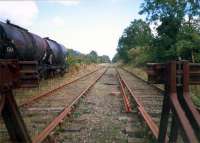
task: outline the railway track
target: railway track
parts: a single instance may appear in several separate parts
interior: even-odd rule
[[[159,127],[158,129],[161,116],[162,108],[162,100],[163,102],[162,90],[159,89],[149,84],[143,80],[127,71],[122,69],[118,69],[119,78],[120,82],[124,85],[123,90],[127,90],[135,103],[136,101],[136,106],[140,114],[151,131],[156,138],[158,137]]]
[[[117,77],[117,72],[112,66],[87,94],[87,97],[80,103],[75,112],[70,119],[66,121],[62,124],[61,131],[57,130],[54,134],[54,136],[58,142],[69,142],[73,143],[82,142],[105,142],[109,143],[113,142],[118,143],[124,142],[133,143],[145,143],[147,140],[146,136],[147,135],[143,136],[144,131],[141,123],[140,125],[140,121],[136,112],[131,112],[135,109],[130,104],[126,104],[128,108],[125,108],[126,112],[124,112],[123,103],[123,99],[129,102],[129,97],[125,96],[127,95],[121,96],[119,88],[119,83]]]
[[[57,88],[52,91],[46,93],[35,97],[28,101],[21,104],[20,107],[21,112],[24,120],[27,126],[28,132],[29,132],[33,142],[35,143],[42,142],[51,132],[64,118],[66,116],[70,114],[74,106],[79,100],[96,82],[104,73],[106,70],[104,67],[103,69],[97,70],[86,75],[82,77],[72,81]],[[0,141],[6,142],[9,139],[0,139]]]
[[[25,101],[20,103],[19,107],[22,107],[30,105],[35,102],[43,98],[44,97],[51,95],[65,87],[73,83],[86,77],[96,72],[102,68],[99,68],[82,76],[68,82],[64,84],[57,87],[58,88],[54,88],[54,89],[49,91],[35,96]]]
[[[115,127],[120,123],[123,128],[126,126],[122,121],[124,117],[119,120],[117,116],[128,116],[124,118],[129,120],[129,116],[133,122],[127,124],[128,126],[133,128],[134,132],[128,133],[127,129],[125,129],[125,135],[120,133],[124,139],[131,134],[133,134],[129,136],[134,140],[133,143],[139,142],[143,143],[151,141],[155,143],[158,137],[159,133],[159,124],[160,122],[163,103],[163,90],[155,86],[150,84],[146,81],[142,79],[130,72],[120,68],[115,69],[111,67],[108,72],[106,72],[108,68],[104,68],[96,70],[61,86],[51,91],[41,95],[39,95],[21,104],[20,107],[21,112],[27,126],[28,131],[30,134],[33,143],[48,142],[48,139],[55,135],[59,130],[54,130],[57,128],[64,122],[64,118],[72,113],[76,105],[87,92],[95,85],[94,89],[88,94],[91,98],[86,102],[87,105],[83,104],[82,107],[85,106],[84,109],[88,108],[92,105],[97,112],[94,116],[92,111],[90,115],[95,118],[97,117],[95,116],[101,114],[107,116],[107,111],[110,111],[112,113],[113,106],[120,106],[119,101],[115,96],[121,96],[121,104],[123,100],[125,108],[124,109],[128,114],[121,113],[109,114],[110,120],[112,119],[112,123],[115,119],[116,124],[109,124],[105,121],[105,117],[98,119],[105,128],[109,128],[114,125]],[[87,128],[90,129],[90,125],[83,125],[86,127],[82,128],[87,132],[82,134],[94,134],[92,140],[99,138]],[[137,134],[138,130],[143,130],[147,126],[151,133],[150,138],[148,134],[144,133],[146,131],[140,131],[143,136],[138,138],[136,134]],[[102,99],[104,100],[101,104],[105,101],[105,107],[97,106],[95,105]],[[184,138],[182,138],[182,133],[178,137],[178,143],[184,142]],[[106,96],[111,94],[113,89],[115,89],[116,95],[111,97]],[[107,93],[103,96],[98,92],[102,90],[108,90],[106,91],[102,91],[102,93]],[[109,102],[111,101],[119,103],[117,104],[115,103],[111,106]],[[94,119],[86,118],[89,123]],[[1,142],[6,142],[9,140],[0,139]],[[99,131],[98,128],[94,130],[98,135]],[[91,123],[91,127],[96,125]],[[91,97],[92,96],[96,95],[99,97]],[[110,140],[109,136],[104,135]],[[60,133],[64,136],[65,136],[65,133]],[[117,78],[119,82],[116,84]],[[107,104],[106,100],[110,100]],[[120,93],[118,91],[120,86]],[[166,143],[168,139],[166,136]],[[103,114],[105,110],[106,114]],[[110,131],[109,133],[113,135]],[[97,80],[98,84],[96,85]],[[90,101],[92,98],[92,102]],[[77,124],[70,122],[73,124]],[[100,77],[101,79],[99,82]]]
[[[131,74],[133,76],[139,79],[140,80],[144,81],[146,83],[153,88],[157,90],[162,94],[164,94],[164,89],[161,88],[153,84],[150,84],[149,82],[138,76],[132,72],[124,68],[120,68],[127,72]],[[200,114],[200,107],[195,106],[197,107],[196,108]]]
[[[159,134],[159,129],[161,117],[163,102],[164,95],[163,97],[163,95],[164,91],[156,86],[153,85],[142,79],[136,75],[129,71],[122,69],[118,69],[119,79],[119,80],[122,84],[121,85],[122,90],[127,90],[129,95],[131,96],[133,100],[136,104],[137,109],[140,115],[143,119],[145,123],[151,131],[152,135],[157,139]],[[182,130],[179,130],[177,141],[179,143],[188,142],[185,135]],[[168,142],[168,136],[167,135],[164,142]],[[171,126],[171,119],[169,121],[169,125],[167,126]],[[126,109],[127,104],[127,102],[125,105]],[[124,102],[126,102],[125,99]]]

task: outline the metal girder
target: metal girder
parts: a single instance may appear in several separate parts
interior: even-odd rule
[[[18,64],[16,60],[0,60],[0,94],[1,98],[0,107],[0,112],[5,124],[9,134],[10,138],[12,142],[29,143],[31,142],[31,139],[28,133],[25,125],[20,113],[16,102],[12,92],[12,89],[17,87],[18,86],[19,72]]]
[[[173,61],[166,64],[148,64],[148,68],[147,70],[149,82],[157,84],[165,84],[165,97],[164,97],[162,113],[160,123],[158,142],[160,143],[164,143],[167,132],[169,113],[171,109],[172,113],[172,122],[171,131],[169,139],[169,142],[176,142],[178,134],[178,130],[181,128],[185,135],[184,135],[188,143],[198,143],[200,140],[200,115],[196,108],[193,104],[191,99],[189,95],[189,84],[200,84],[200,64],[191,64],[186,61]]]
[[[167,72],[167,68],[166,64],[162,63],[149,63],[148,62],[146,71],[148,75],[148,80],[150,83],[157,84],[165,84],[167,81],[167,77],[168,73]],[[189,64],[189,84],[196,85],[200,84],[200,64],[194,63],[188,63]],[[177,75],[183,74],[183,72],[184,71],[176,69],[178,70],[176,70]],[[187,63],[188,62],[184,61],[176,61],[177,64]]]

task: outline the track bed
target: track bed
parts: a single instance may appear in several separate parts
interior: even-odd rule
[[[156,142],[154,136],[157,136],[158,132],[161,115],[163,96],[162,91],[150,85],[146,82],[133,75],[128,72],[121,69],[116,69],[112,66],[107,69],[105,68],[101,69],[93,73],[67,85],[53,93],[25,106],[21,106],[20,110],[27,126],[28,131],[34,143],[43,142],[47,143],[51,142],[66,143],[76,143],[80,142],[87,143],[131,143],[152,143]],[[65,110],[71,114],[64,114],[67,115],[72,115],[67,118],[57,119],[55,120],[59,120],[53,128],[48,133],[49,127],[53,120]],[[10,141],[1,136],[0,141],[8,142]],[[126,105],[130,105],[130,110],[127,111]],[[181,139],[179,139],[178,143],[182,143]],[[127,101],[131,104],[126,104]]]
[[[139,119],[137,112],[127,113],[125,111],[123,103],[123,99],[120,92],[119,87],[119,83],[117,77],[117,71],[113,68],[109,68],[108,70],[102,77],[94,86],[88,93],[85,98],[83,98],[73,114],[70,118],[63,122],[61,126],[57,128],[56,132],[54,132],[53,138],[60,143],[64,142],[67,143],[75,143],[79,142],[90,143],[114,143],[112,142],[119,143],[143,143],[148,140],[146,135],[146,131]]]

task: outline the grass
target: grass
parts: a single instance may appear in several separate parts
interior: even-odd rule
[[[80,73],[82,75],[83,75],[87,72],[89,72],[95,69],[96,67],[96,65],[88,65],[90,66],[84,65],[76,65],[76,67],[72,67],[70,68],[68,73],[66,73],[63,77],[59,76],[45,80],[41,80],[38,88],[22,89],[20,89],[14,90],[14,94],[18,103],[24,102],[25,101],[31,97],[35,96],[39,94],[42,94],[51,90],[62,85],[68,81],[70,81],[76,78],[77,78],[77,74]],[[83,70],[80,70],[81,69]]]

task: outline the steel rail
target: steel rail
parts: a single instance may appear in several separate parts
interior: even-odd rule
[[[142,117],[146,123],[156,139],[158,139],[159,131],[159,129],[155,122],[152,118],[144,108],[141,102],[136,96],[135,94],[124,79],[123,78],[120,73],[119,71],[119,76],[120,76],[122,81],[129,92],[135,101],[136,102],[138,111],[139,111],[142,116]],[[166,137],[166,141],[164,142],[167,142],[168,138],[169,137]]]
[[[152,84],[140,77],[134,73],[126,69],[121,67],[121,69],[129,73],[135,77],[145,82],[146,83],[160,92],[164,92],[164,90]]]
[[[123,99],[126,112],[131,112],[131,106],[128,98],[125,92],[125,88],[122,82],[122,80],[120,76],[119,77],[119,73],[117,70],[118,75],[118,79],[120,84],[120,88],[122,95]]]
[[[109,68],[106,68],[103,73],[94,80],[94,82],[93,82],[83,91],[81,93],[78,97],[76,97],[70,105],[66,105],[63,110],[58,116],[54,118],[48,126],[33,139],[32,143],[40,143],[46,139],[46,138],[57,125],[59,125],[60,121],[61,123],[62,121],[66,116],[70,114],[73,108],[74,104],[76,104],[83,95],[85,95],[86,92],[90,90],[89,89],[93,87],[97,81],[101,78],[108,69]]]
[[[35,96],[19,105],[19,107],[22,107],[30,105],[44,97],[49,96],[61,89],[68,85],[73,83],[79,80],[92,74],[100,70],[101,69],[103,68],[98,68],[98,69],[84,75],[80,77],[70,81],[58,87],[54,88],[54,89],[49,91],[45,93],[43,93],[39,95]]]
[[[142,78],[138,76],[134,73],[124,68],[120,67],[121,69],[129,73],[135,77],[143,81],[152,87],[158,90],[159,92],[164,93],[165,92],[164,89],[162,89],[155,85],[150,83]],[[198,112],[200,113],[200,107],[197,106],[195,107]],[[188,101],[190,102],[191,102],[193,101]],[[187,101],[189,100],[185,100]],[[188,90],[188,92],[189,92],[189,91]],[[187,96],[187,95],[186,94],[186,96]],[[190,100],[191,100],[191,99],[190,98]],[[199,123],[198,122],[198,124],[199,124]]]

